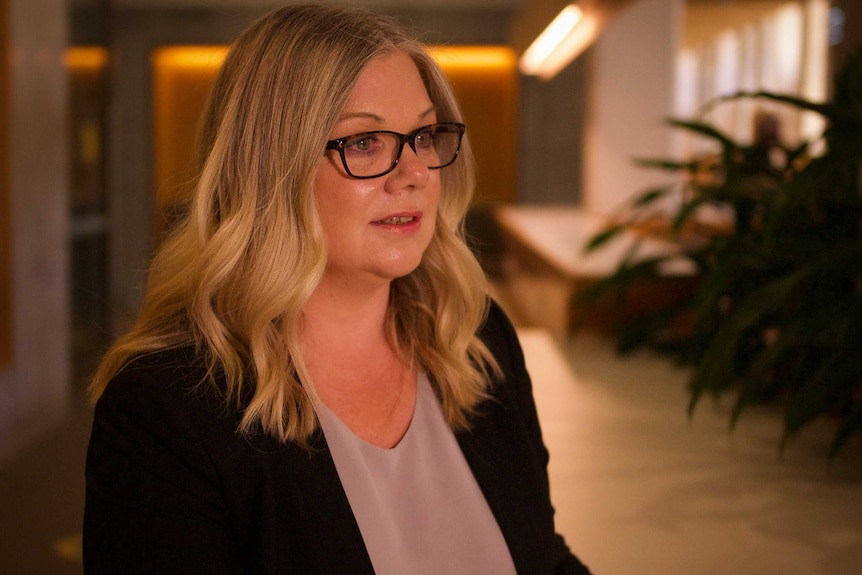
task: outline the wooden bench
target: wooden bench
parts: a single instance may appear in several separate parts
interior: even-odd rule
[[[623,309],[615,304],[598,302],[589,306],[580,305],[576,297],[582,290],[613,273],[635,242],[639,242],[637,257],[642,258],[681,253],[680,247],[675,243],[652,237],[647,237],[628,231],[596,251],[586,254],[584,248],[591,238],[607,226],[608,218],[571,206],[507,206],[498,209],[495,215],[504,243],[503,270],[504,288],[509,304],[522,323],[546,328],[558,338],[565,337],[576,326],[606,331],[613,322],[666,305],[691,291],[695,281],[691,263],[681,256],[663,270],[665,275],[657,281],[639,283],[632,291]]]

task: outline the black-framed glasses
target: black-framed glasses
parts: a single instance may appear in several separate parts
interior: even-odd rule
[[[346,173],[353,178],[368,179],[382,176],[394,170],[398,163],[405,144],[408,144],[420,160],[430,169],[440,169],[453,163],[459,154],[462,139],[466,125],[459,123],[438,123],[420,127],[406,134],[384,130],[370,131],[328,141],[326,145],[326,150],[338,150]]]

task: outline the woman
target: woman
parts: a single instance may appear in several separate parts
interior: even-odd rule
[[[140,320],[107,353],[92,385],[97,404],[88,458],[84,545],[86,573],[519,574],[588,573],[554,532],[546,471],[547,460],[521,352],[511,323],[487,298],[482,272],[462,239],[462,226],[473,186],[471,156],[452,91],[430,56],[388,19],[365,13],[296,5],[272,12],[250,27],[233,46],[216,81],[204,118],[200,178],[188,212],[156,255]]]

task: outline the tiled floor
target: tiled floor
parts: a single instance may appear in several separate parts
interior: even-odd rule
[[[523,329],[521,335],[534,381],[535,393],[551,458],[552,495],[557,509],[558,527],[572,547],[597,574],[680,575],[858,575],[862,570],[862,443],[857,438],[830,467],[824,457],[831,431],[828,421],[808,431],[791,444],[781,461],[777,454],[781,414],[766,408],[744,413],[737,430],[729,434],[726,412],[709,401],[702,402],[691,421],[687,416],[686,375],[661,358],[644,353],[624,358],[615,355],[607,341],[591,335],[579,335],[563,348],[542,331]]]
[[[691,422],[686,416],[685,374],[673,369],[666,360],[645,354],[620,359],[606,340],[581,334],[562,347],[544,331],[521,329],[547,442],[552,455],[550,472],[559,528],[579,556],[599,575],[858,575],[862,561],[862,445],[857,439],[830,468],[823,455],[829,431],[828,423],[811,430],[793,443],[781,462],[777,457],[780,416],[769,409],[745,414],[738,429],[729,435],[724,411],[707,402],[700,406]],[[63,425],[0,467],[0,573],[14,575],[81,575],[79,528],[83,495],[83,461],[89,429],[89,412],[81,409]]]

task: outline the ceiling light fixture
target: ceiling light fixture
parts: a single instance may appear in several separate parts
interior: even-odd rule
[[[574,59],[594,38],[596,29],[594,18],[585,17],[583,10],[577,4],[568,4],[554,19],[536,39],[524,53],[520,59],[519,68],[523,74],[538,76],[543,79],[548,80],[554,76]]]

